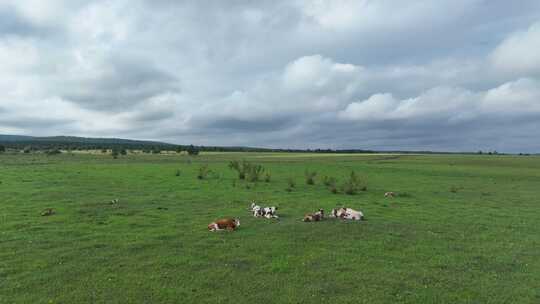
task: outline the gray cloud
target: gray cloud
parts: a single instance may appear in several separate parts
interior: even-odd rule
[[[8,1],[0,4],[0,133],[48,135],[120,136],[199,144],[280,147],[461,150],[494,149],[512,152],[540,151],[540,143],[530,139],[538,136],[540,64],[537,50],[540,46],[540,2],[532,0],[521,1],[519,6],[503,1],[462,0],[411,3],[390,1],[242,1],[205,3],[161,0],[79,1]]]

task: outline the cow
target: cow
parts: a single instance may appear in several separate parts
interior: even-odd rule
[[[344,219],[357,220],[364,220],[364,214],[360,211],[355,210],[350,208],[342,207],[343,208],[338,208],[332,209],[331,216],[332,217],[340,218],[346,220]]]
[[[303,219],[304,222],[314,222],[323,220],[324,216],[324,211],[323,209],[319,209],[317,212],[310,214],[306,214]]]
[[[274,218],[278,219],[279,218],[276,214],[277,207],[273,206],[267,207],[262,207],[253,202],[251,205],[251,210],[253,214],[254,217],[265,217],[269,219]]]
[[[238,227],[240,226],[240,222],[239,219],[225,218],[224,219],[220,219],[213,222],[208,225],[209,232],[210,231],[215,231],[224,230],[233,231]]]
[[[386,192],[384,195],[384,197],[394,197],[397,195],[393,192]]]

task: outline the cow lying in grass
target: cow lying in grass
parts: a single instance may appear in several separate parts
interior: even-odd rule
[[[320,210],[316,212],[311,214],[306,214],[303,219],[304,222],[312,222],[321,221],[324,217],[324,210],[322,209],[318,209]]]
[[[279,218],[276,214],[277,207],[273,206],[269,207],[262,207],[253,202],[251,205],[251,210],[253,214],[254,217],[265,217],[269,219],[274,218],[278,219]]]
[[[224,218],[225,219],[220,219],[215,221],[215,222],[210,223],[208,226],[209,231],[214,231],[225,230],[233,231],[238,227],[240,226],[240,222],[238,219]]]
[[[386,192],[384,195],[384,197],[394,197],[397,195],[393,192]]]
[[[339,208],[333,209],[332,208],[331,217],[342,218],[340,219],[359,220],[363,220],[364,216],[362,212],[349,208],[341,207],[343,208]]]

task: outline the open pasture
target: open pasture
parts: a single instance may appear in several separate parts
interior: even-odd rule
[[[114,159],[106,154],[64,154],[53,156],[32,154],[0,155],[0,303],[540,303],[540,157],[470,155],[335,155],[264,153],[208,153],[193,157],[185,155],[129,155]],[[301,222],[303,215],[321,208],[328,212],[337,205],[363,210],[367,220],[362,222],[344,222],[334,219],[311,223]],[[271,181],[252,183],[238,180],[236,173],[228,168],[229,160],[248,160],[261,165],[271,173]],[[349,175],[354,170],[368,189],[353,195],[330,192],[322,182],[322,176],[335,177],[340,185]],[[279,221],[252,217],[248,209],[252,200],[278,206]],[[236,232],[208,232],[207,223],[224,216],[239,217],[242,224]],[[205,180],[196,179],[199,168],[206,163],[212,171]],[[304,180],[305,169],[316,171],[315,185],[307,185]],[[55,214],[46,217],[39,214],[46,208],[54,208]],[[399,197],[384,198],[386,191],[395,191]],[[290,178],[297,184],[291,191],[286,191]]]

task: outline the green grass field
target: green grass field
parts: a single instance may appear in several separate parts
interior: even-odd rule
[[[183,155],[130,155],[114,160],[110,156],[87,154],[48,156],[32,154],[0,155],[0,303],[540,303],[540,157],[449,155],[338,155],[251,153],[216,153],[190,157]],[[302,214],[321,208],[326,210],[343,205],[363,211],[367,219],[363,222],[345,222],[330,219],[316,223],[301,223]],[[226,166],[231,159],[246,159],[263,165],[272,175],[271,183],[250,183],[237,181],[236,174]],[[343,182],[353,169],[365,182],[368,189],[355,195],[333,194],[321,182],[321,177],[328,174]],[[279,206],[280,221],[251,217],[247,207],[252,199]],[[236,232],[207,232],[207,223],[224,216],[240,217],[241,225]],[[306,185],[303,178],[305,169],[318,171],[316,186]],[[215,172],[207,180],[197,180],[196,175],[202,163]],[[294,178],[298,186],[291,192],[286,191],[288,178]],[[389,199],[382,196],[388,190],[406,195]],[[56,214],[48,217],[39,215],[46,208],[55,208]],[[119,199],[117,206],[108,203],[115,198]]]

